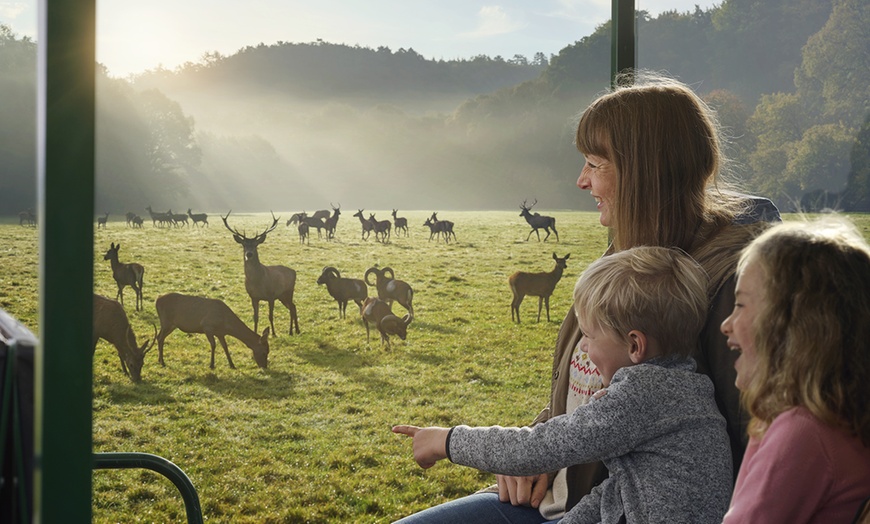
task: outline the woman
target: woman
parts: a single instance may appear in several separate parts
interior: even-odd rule
[[[764,227],[754,217],[770,211],[778,219],[778,214],[770,202],[759,198],[760,206],[725,191],[720,177],[723,161],[718,127],[713,113],[689,87],[673,79],[636,72],[633,85],[619,87],[595,100],[582,114],[576,132],[576,146],[586,159],[576,185],[596,198],[601,224],[611,229],[612,243],[606,254],[642,245],[680,248],[694,257],[710,275],[711,311],[700,338],[695,358],[699,371],[708,374],[715,385],[717,406],[726,418],[734,463],[739,465],[744,447],[738,394],[734,386],[733,359],[718,328],[733,303],[733,272],[740,249]],[[558,519],[607,475],[603,466],[599,463],[572,467],[536,477],[497,477],[497,487],[429,509],[407,518],[403,523],[491,522],[538,523]],[[569,310],[558,335],[554,357],[550,403],[533,422],[539,423],[558,415],[572,412],[602,387],[600,376],[589,358],[577,348],[581,335],[575,314]]]
[[[863,500],[870,496],[870,356],[867,343],[870,338],[870,247],[855,228],[846,221],[828,220],[809,224],[799,223],[777,225],[749,245],[739,260],[734,311],[720,326],[731,348],[740,355],[736,361],[736,385],[741,391],[743,405],[751,416],[749,427],[750,440],[725,523],[851,523]]]

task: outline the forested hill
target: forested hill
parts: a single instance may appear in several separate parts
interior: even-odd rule
[[[540,209],[593,209],[592,199],[572,188],[582,161],[572,144],[574,121],[579,111],[609,84],[610,23],[606,23],[551,56],[428,61],[412,50],[373,49],[326,43],[257,45],[228,56],[207,53],[202,62],[173,70],[157,69],[129,79],[112,78],[102,71],[97,82],[97,212],[143,211],[144,207],[206,210],[325,209],[330,202],[340,202],[343,209],[515,209],[522,200],[538,199]],[[683,13],[637,14],[639,67],[665,71],[691,84],[716,110],[732,140],[728,150],[746,190],[770,196],[788,210],[793,202],[870,211],[870,24],[870,4],[864,0],[725,0],[719,7]],[[17,39],[0,26],[0,64],[8,65],[0,77],[0,166],[0,214],[15,214],[34,201],[33,162],[24,152],[36,151],[31,130],[35,119],[35,44]]]
[[[495,91],[539,76],[549,60],[540,52],[530,59],[519,54],[509,59],[480,55],[470,59],[444,60],[429,60],[411,49],[400,49],[395,52],[386,47],[372,48],[317,41],[313,43],[279,43],[272,45],[261,44],[244,48],[229,57],[207,52],[201,64],[187,64],[173,72],[163,69],[151,70],[135,77],[134,83],[139,89],[157,88],[167,92],[192,91],[233,92],[253,96],[276,93],[290,97],[313,99],[331,98],[384,101],[432,96],[455,98],[458,94],[465,98]]]

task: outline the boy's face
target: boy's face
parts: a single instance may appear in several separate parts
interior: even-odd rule
[[[634,365],[629,352],[631,345],[611,330],[597,327],[592,323],[581,320],[580,324],[582,335],[580,342],[580,349],[586,353],[599,370],[605,387],[609,386],[616,371],[623,367]]]

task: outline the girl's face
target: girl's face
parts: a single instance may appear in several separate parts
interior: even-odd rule
[[[736,382],[737,388],[743,390],[749,385],[758,361],[756,350],[754,346],[755,334],[754,321],[763,303],[763,277],[761,268],[756,261],[750,260],[738,277],[735,292],[735,302],[734,309],[730,316],[724,320],[721,326],[722,333],[727,336],[727,343],[730,349],[740,353],[734,365],[737,373]]]
[[[616,172],[612,163],[603,157],[591,154],[585,156],[585,163],[576,184],[581,189],[590,191],[591,195],[595,198],[600,215],[600,223],[604,226],[610,226],[616,194]]]
[[[630,344],[608,329],[597,328],[589,325],[581,325],[582,336],[580,342],[580,349],[586,353],[599,370],[605,387],[609,386],[616,371],[623,367],[630,366],[634,364],[630,357]]]

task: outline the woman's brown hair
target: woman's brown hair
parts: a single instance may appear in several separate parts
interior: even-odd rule
[[[692,89],[679,81],[645,72],[634,72],[632,85],[619,87],[595,100],[584,112],[577,127],[576,144],[581,153],[600,156],[612,162],[617,174],[615,208],[611,224],[615,250],[621,250],[640,245],[654,245],[679,248],[688,251],[696,239],[731,223],[739,209],[737,202],[718,191],[714,191],[723,162],[718,125],[714,113]]]

